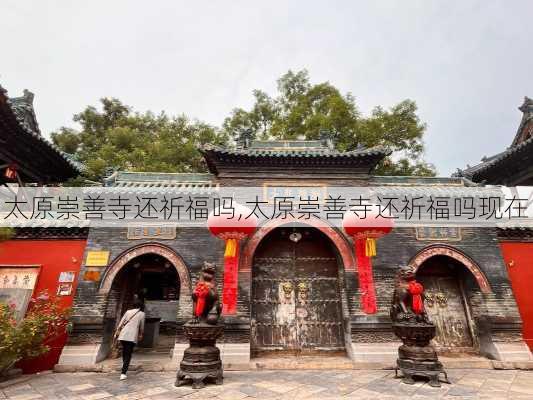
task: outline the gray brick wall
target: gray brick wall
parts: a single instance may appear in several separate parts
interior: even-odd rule
[[[193,286],[205,261],[216,263],[219,268],[222,264],[224,243],[210,234],[207,230],[195,228],[179,228],[175,240],[162,240],[157,242],[174,250],[183,260],[188,270]],[[99,326],[103,327],[105,317],[112,317],[114,313],[114,305],[119,294],[112,289],[109,296],[99,294],[100,281],[94,282],[80,280],[74,302],[72,319],[75,324],[74,332],[82,332]],[[80,276],[86,271],[85,260],[88,251],[103,250],[110,252],[109,264],[113,263],[121,254],[133,247],[143,244],[154,243],[154,240],[127,240],[127,229],[109,228],[90,229]],[[182,321],[190,317],[190,307],[180,307],[178,319]],[[222,284],[220,271],[217,276],[220,289]],[[185,303],[190,303],[190,299],[179,299]],[[101,278],[104,278],[106,267],[102,271]]]
[[[521,330],[521,320],[503,261],[495,229],[491,228],[462,228],[462,240],[450,242],[441,242],[430,240],[417,240],[415,228],[397,228],[390,234],[378,240],[377,245],[377,255],[373,260],[374,281],[376,287],[378,307],[378,313],[371,316],[365,315],[359,308],[358,304],[359,298],[358,283],[356,275],[347,273],[347,290],[352,318],[352,336],[360,337],[363,332],[376,331],[376,338],[381,336],[381,332],[389,330],[390,322],[388,315],[394,286],[394,281],[398,264],[406,264],[420,251],[426,247],[439,243],[454,247],[468,256],[477,263],[489,282],[493,293],[481,293],[478,285],[470,273],[465,273],[464,278],[465,294],[474,322],[482,320],[488,320],[494,333],[502,335],[506,332],[512,335]]]
[[[411,228],[397,228],[390,234],[378,240],[378,254],[373,260],[374,279],[377,293],[378,313],[370,316],[360,311],[357,273],[345,270],[343,278],[345,286],[340,292],[346,296],[353,338],[357,341],[367,341],[373,337],[377,340],[394,339],[390,333],[389,308],[392,295],[397,266],[408,263],[415,254],[424,248],[438,242],[426,240],[417,240],[415,230]],[[446,243],[465,253],[478,264],[489,281],[493,291],[490,295],[481,293],[475,281],[465,275],[465,292],[474,320],[484,318],[489,320],[495,333],[500,336],[515,334],[521,330],[521,322],[501,255],[495,230],[490,228],[462,229],[462,241]],[[205,260],[217,264],[217,280],[220,294],[222,287],[222,271],[224,243],[210,234],[206,229],[192,228],[179,228],[175,240],[161,240],[160,243],[171,248],[181,256],[189,272],[193,286]],[[74,303],[73,320],[76,324],[74,333],[103,330],[105,314],[111,315],[118,293],[111,292],[109,296],[104,296],[98,293],[99,282],[80,281]],[[249,336],[250,302],[250,287],[251,277],[249,272],[240,272],[239,278],[238,316],[225,318],[226,328],[225,341],[231,342],[247,341]],[[92,229],[89,234],[86,251],[97,250],[109,250],[111,264],[119,255],[132,247],[144,243],[154,243],[147,240],[127,240],[126,229]],[[190,310],[179,309],[178,320],[182,322],[190,317]],[[86,266],[82,265],[81,275],[82,277]]]

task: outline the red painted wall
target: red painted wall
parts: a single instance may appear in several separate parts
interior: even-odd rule
[[[79,271],[86,243],[86,240],[11,240],[0,243],[0,265],[18,266],[40,265],[40,271],[33,294],[34,296],[46,288],[51,295],[56,295],[57,291],[60,272],[65,271],[75,271],[76,275],[70,296],[59,296],[60,304],[65,307],[71,307],[79,277]],[[51,369],[58,362],[61,351],[67,340],[66,334],[51,343],[51,351],[45,355],[32,360],[23,361],[18,364],[26,374]]]
[[[533,278],[533,243],[523,242],[501,242],[500,244],[505,262],[512,285],[513,290],[523,322],[523,336],[530,349],[533,350],[533,292],[532,288]]]

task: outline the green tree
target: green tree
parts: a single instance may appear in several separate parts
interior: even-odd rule
[[[423,160],[424,147],[423,138],[426,126],[418,117],[416,103],[411,100],[405,100],[387,110],[377,106],[368,117],[362,116],[358,109],[353,96],[349,93],[344,95],[334,86],[327,82],[316,84],[311,84],[307,70],[295,72],[290,71],[277,80],[278,92],[274,98],[259,90],[254,90],[253,94],[255,102],[249,111],[236,107],[223,123],[222,130],[235,139],[243,129],[251,129],[260,139],[294,139],[302,136],[308,139],[318,139],[321,128],[327,130],[332,134],[337,150],[352,150],[361,145],[367,147],[382,145],[389,147],[394,153],[378,166],[376,173],[384,175],[414,175],[431,176],[435,175],[434,167]]]
[[[74,121],[81,125],[81,130],[62,128],[52,134],[52,140],[60,149],[69,154],[76,160],[84,164],[86,170],[84,174],[87,179],[99,180],[112,170],[117,169],[135,171],[173,172],[198,172],[206,170],[201,155],[198,151],[198,146],[207,143],[223,145],[229,140],[226,134],[205,123],[190,120],[183,115],[176,117],[170,117],[163,113],[156,115],[150,112],[138,113],[114,98],[102,98],[101,103],[101,111],[91,105],[74,117]]]
[[[52,138],[56,145],[86,167],[85,178],[99,180],[113,169],[136,171],[172,172],[200,172],[206,169],[197,147],[203,144],[227,145],[230,139],[235,140],[244,129],[251,129],[259,139],[295,139],[299,137],[318,139],[320,130],[325,129],[331,133],[336,147],[342,151],[352,150],[361,145],[367,147],[382,145],[388,146],[394,153],[378,166],[376,173],[384,175],[435,175],[435,168],[423,160],[424,147],[423,138],[426,126],[418,117],[416,103],[407,99],[388,109],[376,107],[369,116],[362,116],[358,109],[354,98],[350,93],[344,94],[328,82],[311,84],[307,70],[295,72],[290,71],[278,79],[278,93],[273,97],[260,90],[253,90],[254,103],[249,111],[238,107],[224,120],[221,130],[196,120],[192,121],[185,116],[170,117],[163,113],[156,115],[150,112],[138,113],[114,98],[101,98],[101,110],[91,105],[74,117],[74,121],[80,124],[80,130],[64,127],[53,133]]]

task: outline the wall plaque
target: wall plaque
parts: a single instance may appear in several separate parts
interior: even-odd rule
[[[75,276],[75,272],[73,271],[62,271],[59,276],[58,282],[61,283],[70,283],[74,282]]]
[[[39,270],[35,267],[31,268],[8,268],[2,267],[0,270],[0,289],[29,289],[33,290],[36,282]]]
[[[108,265],[110,251],[88,251],[87,253],[85,266],[96,266],[103,267]]]
[[[23,318],[25,314],[39,275],[39,267],[0,267],[0,302],[14,306],[16,319],[18,322]]]
[[[101,268],[95,269],[89,268],[84,272],[83,279],[85,281],[89,281],[96,282],[100,280],[101,272],[100,273]]]
[[[291,198],[292,204],[299,204],[306,201],[316,199],[316,202],[320,204],[324,202],[328,194],[328,190],[327,185],[323,184],[295,183],[293,182],[267,182],[263,184],[263,200],[269,204],[275,204],[276,200],[274,199]]]
[[[170,240],[176,238],[176,226],[161,225],[163,226],[132,226],[128,227],[127,235],[127,239],[135,240],[138,239],[149,239]]]
[[[461,234],[461,228],[457,227],[416,227],[416,234],[417,240],[428,240],[451,241],[459,241],[462,239]]]
[[[58,296],[68,296],[72,294],[72,284],[70,283],[59,283],[57,293]]]

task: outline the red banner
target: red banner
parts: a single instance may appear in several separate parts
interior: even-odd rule
[[[424,290],[422,285],[416,281],[409,281],[408,290],[412,297],[412,309],[415,314],[422,314],[424,310],[424,306],[422,296]]]
[[[361,296],[360,301],[362,310],[368,314],[373,314],[377,312],[376,297],[373,276],[371,257],[366,256],[366,239],[362,238],[363,239],[355,239],[355,249],[357,266],[359,279],[359,283]]]
[[[210,289],[208,285],[204,282],[199,282],[196,287],[194,291],[194,293],[197,297],[196,304],[196,308],[193,313],[197,316],[199,316],[203,313],[205,306],[205,300],[208,294]]]
[[[226,248],[224,260],[224,275],[222,299],[222,311],[223,315],[232,315],[236,314],[237,310],[238,277],[239,251],[239,241],[235,239],[228,239],[226,242]]]

